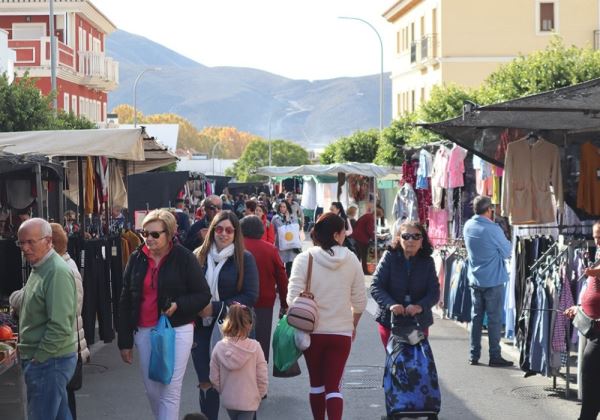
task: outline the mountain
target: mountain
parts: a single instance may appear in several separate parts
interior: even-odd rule
[[[271,138],[293,140],[308,148],[322,147],[340,137],[349,135],[358,130],[365,130],[379,127],[379,74],[361,77],[350,77],[313,81],[290,79],[260,70],[236,67],[208,67],[192,60],[144,37],[119,30],[107,37],[107,54],[120,62],[120,86],[109,94],[109,110],[120,104],[133,104],[133,84],[139,72],[151,67],[160,67],[162,71],[145,73],[137,87],[137,108],[146,115],[160,113],[176,113],[188,119],[199,129],[208,126],[230,126],[265,138],[269,138],[269,124]],[[384,126],[390,125],[391,117],[391,82],[388,74],[384,74]]]

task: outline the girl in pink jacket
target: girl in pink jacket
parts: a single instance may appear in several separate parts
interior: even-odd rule
[[[210,362],[210,379],[213,386],[220,394],[222,405],[227,411],[231,420],[252,420],[259,406],[262,399],[267,394],[268,382],[267,364],[260,344],[255,340],[247,337],[252,327],[252,315],[249,307],[239,304],[229,306],[228,314],[223,324],[223,334],[224,338],[215,345]]]

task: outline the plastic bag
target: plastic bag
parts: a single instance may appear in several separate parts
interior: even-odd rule
[[[302,353],[302,351],[297,348],[295,342],[295,333],[296,329],[288,324],[287,319],[287,315],[284,315],[278,323],[273,336],[273,345],[272,343],[274,366],[280,371],[286,371],[298,360]]]
[[[163,314],[160,317],[157,326],[151,330],[151,352],[149,370],[149,378],[154,381],[159,382],[166,385],[170,384],[173,375],[175,358],[175,332],[170,323],[167,316]]]
[[[295,334],[295,344],[298,349],[302,351],[306,350],[310,345],[311,341],[311,339],[310,334],[304,331],[296,329]]]

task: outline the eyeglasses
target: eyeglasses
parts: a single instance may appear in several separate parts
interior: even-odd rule
[[[46,238],[44,237],[34,240],[19,241],[15,241],[16,246],[20,248],[27,246],[31,247],[32,246],[38,242]]]
[[[215,227],[215,231],[217,234],[221,234],[224,232],[229,235],[230,235],[234,234],[235,230],[234,228],[229,226],[225,227],[221,226],[217,226]]]
[[[148,238],[148,236],[150,236],[155,239],[158,239],[162,233],[164,233],[167,231],[145,231],[145,230],[141,232],[141,234],[144,238]]]
[[[423,235],[419,233],[412,234],[410,233],[404,233],[400,235],[403,240],[409,240],[411,239],[417,241],[417,240],[421,240],[423,237]]]

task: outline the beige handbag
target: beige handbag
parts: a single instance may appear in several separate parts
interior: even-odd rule
[[[307,281],[305,290],[301,292],[299,296],[295,298],[287,313],[287,318],[288,324],[300,330],[310,333],[314,331],[318,322],[318,308],[313,295],[310,291],[312,271],[313,257],[309,252],[309,255]]]

